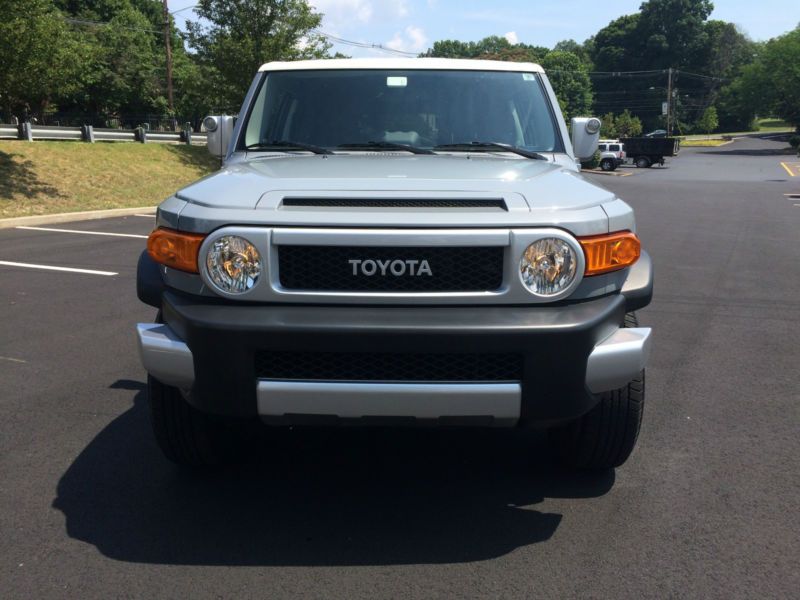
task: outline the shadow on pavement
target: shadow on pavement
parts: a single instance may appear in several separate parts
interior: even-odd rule
[[[531,508],[545,498],[590,498],[605,494],[614,484],[614,471],[592,475],[561,472],[544,459],[543,437],[519,431],[389,430],[278,430],[265,437],[250,464],[210,474],[182,472],[161,457],[150,433],[143,382],[120,381],[111,387],[138,390],[132,408],[112,422],[85,448],[61,478],[53,505],[65,514],[68,535],[96,546],[104,555],[118,560],[151,563],[205,565],[374,565],[460,562],[490,559],[524,546],[550,539],[563,517]]]
[[[723,150],[702,150],[697,153],[704,154],[750,156],[797,156],[797,151],[789,145],[784,148],[746,148]]]

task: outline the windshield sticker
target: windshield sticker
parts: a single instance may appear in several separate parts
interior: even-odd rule
[[[533,81],[536,79],[535,78],[534,74],[530,73],[523,73],[522,76],[524,81]]]
[[[389,87],[407,87],[407,77],[395,76],[387,76],[387,81],[386,85]]]

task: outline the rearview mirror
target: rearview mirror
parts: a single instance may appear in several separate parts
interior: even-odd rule
[[[228,147],[231,142],[235,118],[232,116],[207,116],[203,121],[203,125],[207,133],[207,143],[208,151],[213,155],[222,158],[227,154]]]
[[[580,160],[585,160],[591,158],[597,149],[599,140],[601,123],[599,119],[592,117],[578,117],[571,120],[571,135],[573,150],[575,157]]]

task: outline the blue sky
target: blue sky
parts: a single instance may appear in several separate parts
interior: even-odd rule
[[[505,1],[447,0],[309,0],[324,15],[322,30],[326,33],[350,40],[380,45],[400,51],[417,53],[430,47],[434,41],[444,39],[477,40],[490,35],[505,35],[509,40],[550,47],[564,38],[583,41],[618,16],[637,12],[642,0],[614,0],[608,3],[597,0],[509,0]],[[793,29],[800,21],[800,2],[796,0],[716,0],[712,18],[733,22],[754,40],[765,40]],[[179,11],[175,16],[179,27],[193,14],[190,8],[197,0],[169,0],[170,11]],[[388,52],[336,44],[333,48],[353,57],[388,56]]]

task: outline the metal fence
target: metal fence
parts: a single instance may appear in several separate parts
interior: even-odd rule
[[[142,126],[130,129],[95,128],[90,125],[83,125],[79,127],[72,127],[41,125],[26,123],[21,123],[17,125],[0,125],[0,139],[14,139],[30,141],[41,140],[73,140],[93,143],[97,141],[133,141],[142,143],[155,142],[168,143],[207,144],[207,137],[205,132],[194,132],[191,127],[186,127],[182,130],[174,132],[164,131],[151,131],[146,127]]]

